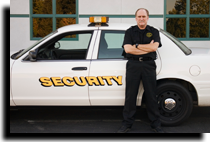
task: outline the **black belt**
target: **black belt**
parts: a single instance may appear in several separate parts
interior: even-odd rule
[[[150,57],[130,57],[126,59],[131,60],[143,61],[147,61],[154,60]]]

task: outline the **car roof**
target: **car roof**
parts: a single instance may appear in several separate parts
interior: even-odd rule
[[[98,29],[109,30],[125,30],[131,27],[132,26],[134,26],[134,24],[120,23],[111,23],[109,24],[108,22],[108,26],[87,26],[90,24],[74,24],[65,26],[58,29],[59,32],[74,31],[83,31],[94,30]],[[161,29],[157,27],[153,27],[155,28],[159,30]]]
[[[57,29],[59,33],[60,32],[75,31],[84,31],[87,30],[85,31],[91,30],[95,30],[99,28],[97,27],[88,27],[87,25],[83,24],[73,24],[71,25],[64,26],[62,27]]]

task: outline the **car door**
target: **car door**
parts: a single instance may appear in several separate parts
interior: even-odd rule
[[[123,105],[124,103],[124,99],[125,93],[124,95],[125,85],[125,67],[127,60],[124,59],[121,55],[123,50],[122,47],[122,42],[124,35],[124,31],[113,31],[105,30],[103,31],[99,31],[95,45],[91,63],[89,76],[92,77],[97,77],[99,84],[99,85],[94,84],[91,86],[89,86],[89,92],[91,105]]]
[[[122,45],[124,38],[125,30],[109,30],[106,28],[100,28],[103,30],[100,30],[97,37],[90,67],[90,72],[89,76],[96,77],[97,77],[99,85],[94,84],[91,86],[89,86],[89,92],[91,105],[124,105],[125,93],[125,79],[126,65],[127,61],[122,55],[123,50]],[[139,91],[137,99],[137,105],[141,105],[141,101],[143,92],[144,91],[142,83],[140,83]],[[159,73],[160,69],[160,59],[158,58],[156,62],[157,66],[157,73]]]
[[[38,47],[37,58],[37,62],[32,62],[28,60],[28,56],[16,60],[12,68],[12,78],[11,83],[13,99],[16,105],[57,105],[61,106],[76,105],[90,105],[88,93],[88,85],[85,77],[87,77],[89,72],[90,66],[90,58],[95,40],[97,32],[97,30],[91,30],[89,31],[83,31],[63,33],[59,34],[45,43]]]

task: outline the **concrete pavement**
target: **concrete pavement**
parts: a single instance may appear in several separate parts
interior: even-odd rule
[[[122,111],[123,107],[90,107],[33,107],[21,108],[17,110],[10,110],[10,133],[114,133],[118,130],[121,125],[122,119]],[[210,133],[210,107],[194,107],[191,116],[185,122],[178,126],[170,127],[163,127],[164,131],[168,133]],[[147,116],[146,109],[139,107],[136,114],[136,120],[130,132],[128,133],[154,133],[150,128],[150,122]]]

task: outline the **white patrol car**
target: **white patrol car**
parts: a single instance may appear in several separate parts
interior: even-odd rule
[[[80,25],[78,24],[66,26],[58,29],[45,37],[29,48],[18,52],[12,55],[10,61],[10,106],[123,106],[125,97],[125,68],[127,60],[121,55],[123,50],[122,46],[125,30],[132,26],[128,24],[106,24],[107,17],[92,17],[93,22],[89,25]],[[157,49],[157,57],[156,61],[157,67],[157,95],[162,124],[167,125],[178,125],[191,115],[193,105],[204,106],[210,106],[210,49],[192,49],[192,51],[174,37],[162,29],[158,29],[160,32],[162,47]],[[137,105],[140,106],[144,103],[143,95],[144,91],[142,83],[141,83],[138,94]]]

